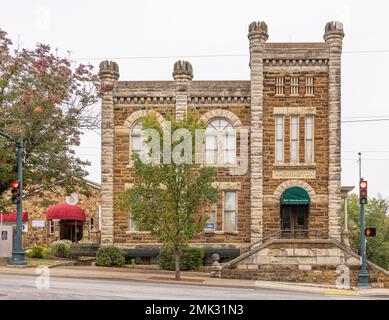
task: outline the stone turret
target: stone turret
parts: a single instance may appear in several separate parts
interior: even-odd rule
[[[190,82],[193,78],[193,69],[191,64],[187,61],[178,60],[174,65],[173,71],[172,75],[176,83],[176,118],[179,119],[183,118],[184,115],[187,110],[188,92],[188,87]]]
[[[328,184],[329,200],[329,209],[328,213],[329,221],[329,234],[339,240],[341,236],[340,220],[341,210],[341,148],[341,64],[342,42],[344,37],[343,24],[339,22],[328,22],[325,27],[324,39],[329,47],[329,83],[328,87],[329,93],[329,116],[328,120],[329,124],[329,180]]]
[[[113,188],[113,182],[114,172],[113,168],[114,144],[114,114],[113,91],[115,83],[119,78],[119,68],[117,62],[107,61],[100,62],[99,71],[99,76],[101,80],[102,88],[101,126],[102,135],[101,138],[101,153],[102,157],[101,162],[101,204],[102,216],[101,239],[101,244],[112,244],[114,239],[114,231],[113,226],[114,220],[113,213],[114,209]]]
[[[99,74],[98,74],[101,80],[105,82],[113,82],[118,80],[119,78],[119,68],[117,63],[112,61],[105,60],[100,63],[99,68]]]
[[[262,152],[263,142],[263,61],[264,44],[268,38],[268,28],[265,22],[252,22],[249,26],[249,31],[248,35],[250,54],[250,73],[251,83],[250,87],[251,93],[251,139],[250,143],[251,153],[250,159],[251,163],[251,185],[250,189],[251,207],[251,242],[255,242],[262,238],[263,232],[263,156]]]
[[[266,23],[262,21],[255,21],[257,22],[252,22],[249,26],[249,32],[248,37],[250,41],[255,40],[260,40],[263,42],[265,42],[268,38],[268,27]]]
[[[191,64],[187,61],[180,60],[176,62],[175,62],[172,75],[173,75],[174,80],[184,79],[191,80],[193,79],[193,69]]]

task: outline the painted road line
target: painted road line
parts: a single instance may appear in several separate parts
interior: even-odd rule
[[[359,296],[360,294],[354,291],[344,290],[325,290],[321,292],[325,293],[323,294],[334,295],[346,295]]]

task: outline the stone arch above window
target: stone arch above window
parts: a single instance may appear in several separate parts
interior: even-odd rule
[[[132,128],[139,120],[145,117],[149,114],[155,114],[156,117],[161,126],[163,126],[164,120],[163,116],[159,113],[153,110],[140,110],[134,112],[125,120],[124,125],[124,126],[128,128]]]
[[[305,190],[308,194],[312,201],[316,199],[316,194],[312,187],[307,183],[305,181],[299,180],[289,180],[280,184],[275,190],[273,194],[273,195],[276,199],[280,201],[282,196],[285,191],[293,187],[299,187]]]
[[[207,123],[216,118],[224,118],[229,121],[234,128],[236,129],[242,126],[242,123],[238,116],[232,112],[227,110],[220,109],[216,109],[208,112],[203,115],[202,115],[200,119],[204,122]]]

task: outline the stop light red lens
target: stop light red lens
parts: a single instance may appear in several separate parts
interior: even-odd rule
[[[15,189],[19,187],[19,182],[17,181],[12,181],[10,184],[11,188],[14,188]]]
[[[360,184],[360,188],[364,189],[367,188],[367,181],[361,181]]]

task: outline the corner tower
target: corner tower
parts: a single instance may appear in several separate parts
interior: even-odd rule
[[[249,26],[249,31],[248,35],[250,55],[250,89],[251,95],[250,120],[251,124],[250,139],[250,148],[251,154],[250,158],[251,178],[250,188],[251,210],[251,242],[257,241],[262,237],[263,231],[263,153],[262,149],[263,139],[263,61],[264,45],[268,38],[268,28],[265,22],[252,22]]]
[[[99,70],[99,77],[101,81],[102,99],[101,122],[101,130],[102,134],[101,139],[101,205],[102,215],[101,238],[101,244],[113,244],[114,240],[114,187],[114,164],[113,160],[114,152],[114,111],[113,90],[117,81],[119,78],[119,68],[116,62],[108,61],[104,61],[100,63]]]
[[[340,190],[341,188],[341,64],[342,44],[344,36],[343,24],[339,22],[328,22],[325,27],[324,41],[328,44],[329,50],[328,92],[329,96],[328,106],[329,110],[329,169],[328,193],[329,201],[328,207],[329,231],[329,235],[338,239],[340,239],[341,232],[340,228],[341,194]]]

